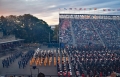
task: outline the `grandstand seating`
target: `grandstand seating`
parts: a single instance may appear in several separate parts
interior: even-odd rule
[[[118,40],[120,36],[120,32],[119,27],[120,29],[120,24],[119,20],[115,20],[103,19],[82,19],[68,18],[68,19],[63,18],[61,19],[60,20],[60,38],[62,38],[62,41],[60,42],[63,42],[69,45],[72,44],[73,44],[73,40],[74,38],[71,36],[75,36],[75,42],[76,44],[80,46],[80,45],[84,46],[91,45],[95,45],[93,46],[97,45],[110,47],[109,46],[111,46],[111,47],[118,46],[119,48],[120,44],[120,41]],[[73,30],[74,34],[74,35],[70,32],[73,32],[70,30]],[[70,27],[71,26],[73,27]],[[70,29],[71,28],[73,29]]]

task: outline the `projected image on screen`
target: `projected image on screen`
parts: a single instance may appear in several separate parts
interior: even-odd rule
[[[65,43],[72,44],[72,38],[70,26],[70,20],[68,19],[60,19],[60,41],[61,43]]]

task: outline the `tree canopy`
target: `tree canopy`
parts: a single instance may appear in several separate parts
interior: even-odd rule
[[[50,35],[51,40],[53,37],[53,30],[51,30],[51,28],[46,22],[41,19],[39,19],[30,14],[25,14],[23,15],[17,16],[13,15],[7,16],[6,17],[2,16],[0,18],[0,31],[2,31],[4,35],[7,35],[14,34],[16,37],[17,38],[25,39],[25,42],[28,43],[35,43],[33,42],[37,43],[35,42],[40,43],[45,42],[49,42],[49,33]]]

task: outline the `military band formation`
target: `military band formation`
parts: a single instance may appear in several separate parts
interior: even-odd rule
[[[60,51],[60,49],[51,49],[45,50],[37,48],[36,50],[30,50],[26,53],[18,52],[10,56],[5,59],[2,60],[3,69],[4,68],[8,68],[17,58],[21,57],[19,61],[18,60],[18,65],[19,69],[24,69],[27,65],[40,67],[44,67],[55,66],[57,69],[58,75],[61,76],[61,75],[64,76],[70,77],[72,75],[76,75],[78,77],[78,76],[87,77],[87,76],[90,77],[100,76],[100,77],[104,76],[108,76],[111,75],[112,72],[115,72],[120,73],[120,53],[118,51],[110,50],[92,51],[82,51],[78,49],[70,47]]]
[[[57,55],[56,50],[42,50],[38,48],[34,54],[30,61],[30,66],[35,66],[33,65],[38,66],[54,66],[52,65],[56,66],[57,62],[60,64],[62,58],[62,62],[65,58],[67,62],[68,58],[67,56],[63,57],[65,56],[60,56],[60,53],[58,49],[58,53]],[[57,56],[58,56],[58,57],[57,58]]]
[[[2,60],[2,64],[3,68],[8,68],[18,57],[22,57],[22,52],[17,52],[13,54]]]

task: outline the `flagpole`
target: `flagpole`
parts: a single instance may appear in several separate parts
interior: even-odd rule
[[[111,15],[113,15],[113,12],[111,8]]]
[[[119,16],[120,9],[117,9],[117,12]]]
[[[95,7],[95,16],[97,13],[96,9],[97,10]]]
[[[80,7],[79,9],[79,15],[80,13]]]
[[[71,13],[72,8],[69,8],[70,11],[69,12],[70,15]]]
[[[101,8],[99,11],[100,15],[101,13]]]
[[[85,7],[84,9],[84,15],[85,13]]]
[[[70,7],[69,9],[69,15],[70,13]]]
[[[117,14],[117,8],[116,10],[116,16]]]
[[[75,15],[76,13],[76,7],[75,9]]]
[[[89,9],[89,15],[90,13],[90,7]]]
[[[116,12],[116,8],[114,12],[115,12],[115,15],[117,15]]]
[[[118,9],[118,16],[120,13],[120,9]]]
[[[60,48],[60,40],[59,35],[60,31],[59,33],[60,30],[58,30],[57,34],[58,32],[58,37],[57,35],[58,39],[58,45],[59,43],[58,48]],[[58,29],[60,29],[60,21],[58,24]],[[61,9],[59,7],[59,19],[60,17],[60,11]],[[57,52],[58,54],[58,49]]]
[[[104,9],[104,13],[105,15],[105,11]]]
[[[94,16],[95,14],[95,7],[94,9]]]
[[[114,13],[112,8],[111,11],[111,15],[115,14]]]
[[[75,13],[75,9],[73,9],[74,11],[74,15]]]
[[[64,9],[64,15],[65,13],[65,7]]]
[[[59,23],[58,21],[58,26],[57,37],[57,43],[58,47],[59,47],[58,43],[59,45],[59,38],[58,33],[59,35]],[[60,16],[60,7],[59,9],[59,16]],[[57,17],[59,18],[61,17],[59,17]]]
[[[83,9],[81,8],[78,9],[82,12],[81,10]],[[81,14],[82,14],[82,13],[81,12]]]
[[[103,16],[104,14],[104,10],[106,9],[101,10],[103,11]]]
[[[99,8],[98,10],[98,16],[99,14]]]
[[[103,15],[104,15],[105,9],[101,10],[103,11]]]
[[[60,7],[59,9],[59,15],[60,13]]]
[[[66,11],[64,8],[64,13],[65,15],[65,11]]]
[[[59,22],[58,27],[58,47],[60,50],[60,36],[59,38],[60,34],[60,22]],[[60,12],[59,14],[59,21],[60,21]],[[58,54],[58,50],[57,48],[57,52]],[[57,58],[58,60],[58,57]]]
[[[95,7],[95,16],[97,13],[96,9],[97,10]]]
[[[115,9],[116,13],[115,13],[117,16],[117,9]]]
[[[74,15],[75,13],[75,7],[74,9]]]

